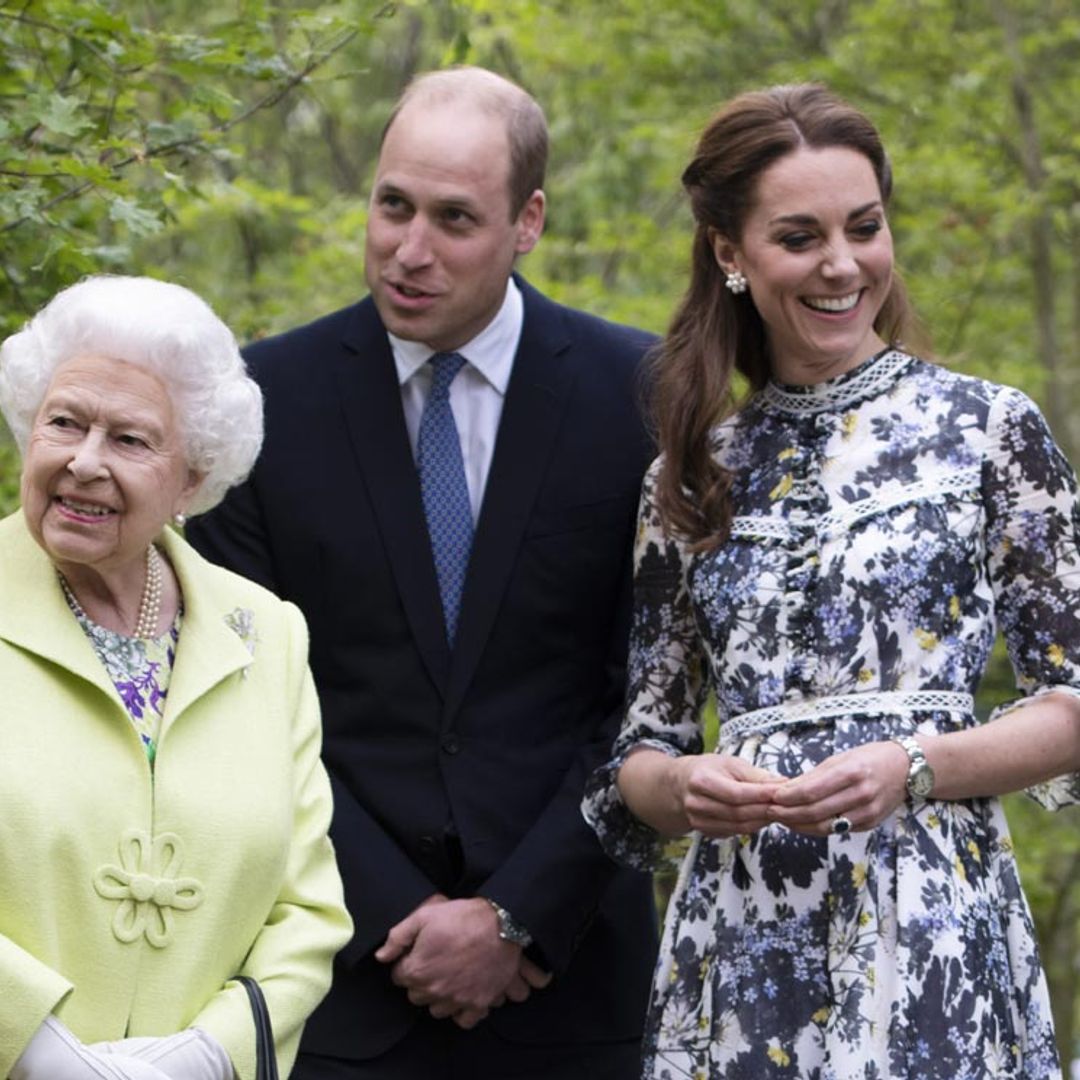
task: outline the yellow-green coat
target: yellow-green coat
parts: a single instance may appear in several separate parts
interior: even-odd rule
[[[257,977],[269,1002],[282,1076],[291,1068],[303,1022],[329,987],[332,955],[347,941],[351,928],[327,831],[331,810],[330,787],[320,761],[320,717],[307,659],[307,634],[299,610],[250,582],[208,563],[170,530],[160,540],[183,588],[184,614],[153,773],[125,707],[63,597],[55,571],[17,513],[0,523],[0,1077],[5,1075],[45,1016],[52,1011],[86,1042],[171,1033],[192,1025],[202,1026],[225,1047],[241,1080],[254,1075],[254,1031],[245,991],[229,979],[239,972]]]

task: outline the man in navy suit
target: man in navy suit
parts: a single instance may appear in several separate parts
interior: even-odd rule
[[[409,84],[384,133],[370,207],[365,260],[369,298],[306,326],[250,346],[245,356],[266,398],[266,442],[253,475],[219,509],[189,525],[188,536],[208,556],[263,583],[304,610],[311,632],[311,660],[324,714],[324,755],[336,795],[333,836],[357,933],[337,959],[333,989],[308,1023],[294,1076],[299,1080],[628,1079],[637,1076],[640,1032],[656,945],[651,881],[608,861],[578,809],[586,777],[607,755],[620,718],[630,606],[631,551],[638,489],[652,450],[638,410],[640,363],[650,337],[555,304],[514,274],[514,261],[536,245],[544,224],[547,133],[542,110],[523,90],[487,71],[466,68],[428,74]],[[444,535],[442,514],[456,499],[459,534]]]

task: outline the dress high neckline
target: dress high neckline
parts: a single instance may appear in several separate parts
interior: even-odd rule
[[[914,359],[911,355],[890,346],[842,374],[815,384],[795,385],[770,381],[761,392],[761,399],[764,404],[778,411],[801,414],[839,411],[878,395],[895,382],[898,376],[910,366]]]

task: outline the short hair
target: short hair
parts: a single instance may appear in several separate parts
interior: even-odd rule
[[[493,72],[474,66],[460,66],[417,75],[409,82],[399,98],[382,132],[380,148],[392,126],[405,106],[416,100],[434,103],[465,102],[504,120],[510,151],[508,183],[511,221],[515,220],[534,191],[544,188],[549,142],[547,122],[540,104],[520,86]]]
[[[149,370],[164,382],[177,418],[188,466],[205,477],[193,500],[190,513],[202,513],[219,503],[228,489],[248,476],[261,447],[263,432],[262,393],[247,373],[233,334],[204,300],[185,287],[145,277],[95,275],[61,291],[34,317],[0,346],[0,407],[22,455],[26,452],[31,429],[57,368],[78,357],[99,356],[128,362]]]

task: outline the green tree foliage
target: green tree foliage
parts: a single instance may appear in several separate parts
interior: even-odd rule
[[[897,180],[891,219],[901,268],[944,362],[1021,387],[1040,401],[1074,462],[1080,457],[1080,393],[1072,371],[1080,343],[1080,149],[1073,104],[1080,98],[1080,18],[1069,0],[688,0],[675,5],[638,0],[345,0],[330,5],[282,0],[170,1],[0,0],[0,332],[9,332],[61,287],[94,270],[148,273],[183,281],[208,298],[244,340],[330,311],[360,294],[367,192],[388,107],[413,72],[457,62],[481,63],[519,80],[545,105],[552,131],[548,225],[543,242],[523,265],[528,276],[558,299],[661,331],[685,282],[690,223],[677,179],[700,130],[718,104],[741,89],[809,79],[824,81],[871,113],[886,137]],[[1043,942],[1063,1047],[1071,1046],[1077,1005],[1077,931],[1080,926],[1080,832],[1075,811],[1049,817],[1019,795],[1008,801],[1017,850]],[[1006,660],[998,654],[980,697],[980,712],[1015,694]],[[15,508],[17,494],[15,452],[0,439],[0,511]]]
[[[238,151],[236,132],[258,114],[272,109],[359,35],[359,28],[321,10],[294,9],[287,14],[262,2],[243,3],[224,14],[214,6],[141,4],[71,0],[5,0],[0,6],[0,293],[0,330],[10,331],[58,289],[88,272],[129,271],[138,265],[140,244],[175,222],[182,206],[202,198],[201,185],[230,165]]]

